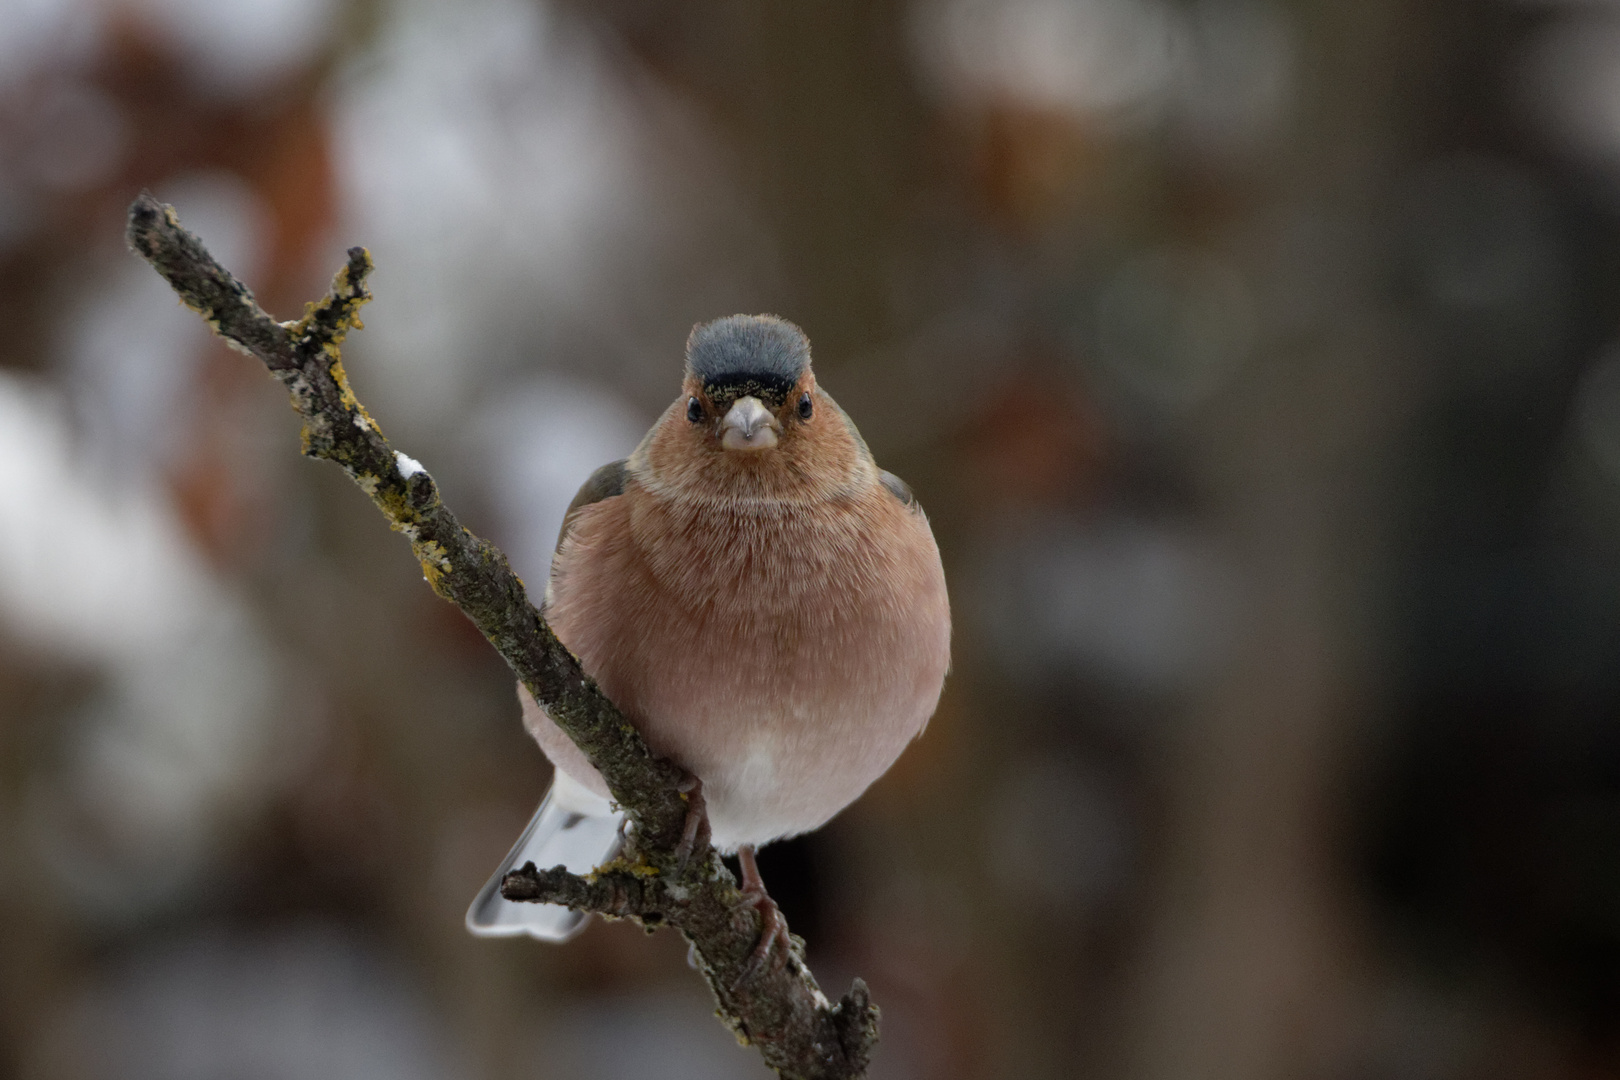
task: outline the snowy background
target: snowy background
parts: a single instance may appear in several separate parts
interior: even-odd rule
[[[544,580],[562,510],[592,468],[624,454],[675,392],[690,325],[731,312],[778,312],[808,330],[820,379],[927,507],[946,560],[957,626],[953,675],[929,732],[866,797],[819,834],[766,851],[761,865],[829,989],[863,973],[885,1013],[875,1080],[1592,1078],[1620,1075],[1620,7],[1603,0],[687,0],[0,0],[0,1071],[0,1080],[762,1079],[764,1068],[720,1027],[677,939],[599,923],[566,948],[468,938],[460,916],[545,789],[547,765],[522,733],[509,675],[469,626],[425,588],[407,549],[336,469],[301,460],[284,394],[258,366],[223,348],[122,243],[124,207],[149,187],[284,319],[321,294],[351,243],[372,250],[376,299],[344,352],[356,389],[400,449],[431,469],[464,522],[501,543],[531,586]]]

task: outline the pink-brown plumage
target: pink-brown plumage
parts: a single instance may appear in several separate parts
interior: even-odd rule
[[[701,779],[713,843],[723,851],[744,850],[745,879],[753,865],[747,849],[819,827],[860,795],[924,728],[937,703],[949,662],[950,617],[941,561],[926,518],[899,479],[879,470],[850,419],[816,385],[803,332],[773,316],[736,316],[693,329],[682,392],[627,461],[604,467],[586,483],[565,521],[546,596],[545,614],[553,629],[652,747]],[[520,687],[525,724],[561,774],[528,828],[469,909],[467,926],[479,934],[524,933],[559,941],[578,931],[582,917],[543,905],[511,905],[500,899],[500,877],[526,860],[584,870],[611,854],[618,822],[605,785],[581,752]],[[745,881],[766,919],[762,955],[781,932],[781,922],[758,880]]]
[[[692,379],[628,462],[623,493],[579,509],[556,556],[546,607],[548,622],[655,749],[703,780],[714,842],[725,851],[815,829],[860,795],[922,730],[935,707],[949,660],[949,610],[938,552],[923,512],[890,491],[852,426],[807,373],[787,403],[810,391],[818,405],[810,421],[785,427],[775,448],[745,455],[711,446],[713,435],[687,423],[684,403],[702,390]],[[524,719],[549,758],[568,775],[605,796],[606,787],[571,741],[527,699]]]

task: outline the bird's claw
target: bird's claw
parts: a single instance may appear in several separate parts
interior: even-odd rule
[[[684,875],[691,856],[699,845],[700,837],[706,842],[708,833],[708,820],[701,780],[689,774],[679,789],[687,797],[687,808],[682,837],[675,850],[678,875]]]
[[[763,894],[756,900],[751,901],[761,916],[761,930],[759,939],[732,987],[734,991],[756,978],[768,968],[772,970],[780,969],[791,954],[791,940],[785,920],[775,902]],[[781,948],[772,948],[779,944]]]
[[[773,969],[781,968],[791,954],[791,942],[786,923],[777,904],[769,897],[759,873],[753,849],[745,845],[738,852],[743,881],[741,891],[745,905],[754,907],[760,916],[761,926],[759,939],[732,986],[733,992],[758,976],[769,966]],[[772,948],[779,943],[780,949]]]

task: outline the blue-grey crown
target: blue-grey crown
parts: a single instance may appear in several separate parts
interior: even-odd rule
[[[772,404],[779,404],[798,382],[810,365],[810,349],[807,337],[796,325],[771,315],[734,315],[696,326],[688,339],[686,354],[687,370],[697,378],[711,398],[718,401],[752,393],[767,399]]]

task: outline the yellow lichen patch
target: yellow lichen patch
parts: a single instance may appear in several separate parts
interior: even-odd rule
[[[413,541],[413,550],[418,558],[426,581],[437,592],[441,592],[440,582],[444,574],[452,571],[452,566],[443,547],[435,541]]]
[[[442,571],[429,559],[419,557],[419,564],[422,570],[424,579],[435,592],[442,595],[442,591],[440,583],[443,575]]]
[[[596,881],[599,875],[614,873],[626,873],[636,877],[646,879],[659,876],[660,870],[643,862],[632,863],[620,856],[598,867],[593,871],[585,876],[587,880]]]
[[[436,541],[429,540],[415,545],[419,558],[431,561],[443,572],[449,572],[452,568],[446,550]]]
[[[417,527],[423,522],[423,517],[396,484],[391,484],[379,492],[370,492],[375,503],[388,519],[392,530],[402,532],[415,543],[417,539]]]
[[[363,329],[363,324],[358,315],[359,308],[369,300],[370,296],[359,290],[351,279],[348,266],[344,266],[335,273],[330,293],[318,305],[313,302],[307,303],[302,318],[291,324],[283,324],[295,338],[300,338],[307,332],[319,308],[335,303],[338,307],[338,317],[332,325],[333,343],[340,343],[350,329]],[[373,265],[368,251],[363,256],[365,267],[368,272]]]
[[[358,400],[349,383],[341,358],[341,353],[335,341],[324,346],[323,350],[329,359],[329,370],[340,391],[341,400],[357,417],[357,426],[361,420],[373,431],[383,434],[380,427]]]
[[[335,274],[329,295],[318,304],[307,303],[302,318],[293,323],[283,325],[295,340],[300,340],[308,334],[319,313],[336,307],[336,318],[321,319],[331,336],[321,347],[328,359],[329,369],[338,386],[343,403],[373,430],[381,434],[381,429],[352,392],[341,359],[340,345],[349,331],[364,328],[358,313],[360,307],[371,299],[351,277],[346,265]],[[373,268],[369,252],[364,252],[363,259],[366,272]]]
[[[367,494],[375,498],[379,482],[379,477],[371,474],[363,474],[355,478],[356,484]]]

